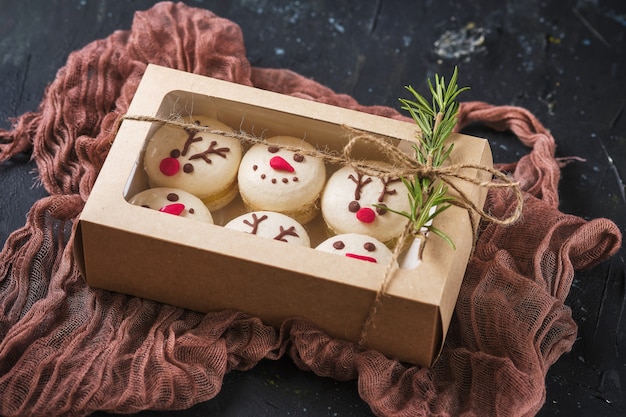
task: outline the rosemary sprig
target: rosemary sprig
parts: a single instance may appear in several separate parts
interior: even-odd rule
[[[411,86],[405,88],[413,95],[414,100],[400,98],[401,108],[409,113],[420,129],[419,142],[413,146],[417,161],[421,164],[434,167],[440,167],[449,156],[453,148],[453,144],[446,145],[446,140],[456,125],[459,105],[455,100],[460,93],[470,88],[468,87],[459,88],[457,84],[458,71],[456,67],[447,86],[444,79],[435,74],[435,84],[428,80],[429,87],[432,98],[430,103]],[[410,212],[390,210],[409,219],[412,224],[412,232],[422,243],[420,249],[420,257],[424,246],[426,235],[431,232],[443,239],[453,248],[456,248],[451,239],[441,230],[433,226],[433,219],[442,212],[449,208],[454,197],[447,195],[448,187],[431,176],[423,176],[417,175],[412,178],[401,178],[407,189],[410,202]]]

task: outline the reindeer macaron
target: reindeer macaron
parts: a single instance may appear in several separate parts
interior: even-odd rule
[[[296,244],[303,246],[310,247],[310,239],[306,231],[303,226],[293,219],[280,213],[267,211],[256,211],[247,213],[236,218],[227,223],[225,227],[231,229],[279,241]]]
[[[328,181],[325,187],[321,201],[321,207],[323,218],[330,229],[336,234],[355,233],[368,235],[386,243],[391,241],[401,234],[406,223],[406,218],[386,209],[390,208],[397,211],[408,211],[410,206],[406,188],[399,178],[370,176],[356,171],[354,168],[346,166],[335,172]],[[371,164],[383,164],[378,161]]]
[[[182,189],[199,197],[212,212],[225,206],[235,198],[238,192],[236,177],[243,152],[239,139],[227,137],[200,129],[188,128],[165,124],[148,141],[144,158],[144,166],[151,187],[170,187]],[[193,120],[196,125],[226,132],[233,132],[230,127],[216,120],[201,116],[194,116]]]

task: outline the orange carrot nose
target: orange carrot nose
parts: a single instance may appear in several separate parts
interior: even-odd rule
[[[183,212],[185,208],[184,204],[178,203],[174,203],[165,206],[158,210],[162,212],[175,215],[179,215]]]
[[[295,171],[293,167],[283,158],[280,156],[275,156],[270,159],[270,165],[274,170],[281,171],[285,171],[293,173]]]

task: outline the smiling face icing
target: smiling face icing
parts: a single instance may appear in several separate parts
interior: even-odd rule
[[[322,214],[327,225],[336,233],[355,233],[369,235],[383,242],[387,242],[400,235],[406,223],[406,219],[402,216],[375,205],[388,207],[398,211],[408,211],[410,207],[406,188],[398,178],[382,178],[369,176],[356,172],[352,167],[343,167],[332,175],[326,185],[321,202]]]
[[[213,219],[211,213],[200,199],[189,193],[183,190],[166,187],[159,187],[142,191],[129,199],[129,203],[161,212],[187,218],[194,219],[208,223],[213,224]]]
[[[294,218],[300,223],[304,224],[311,220],[317,214],[316,203],[322,191],[326,177],[324,164],[321,159],[272,146],[274,144],[314,150],[313,146],[298,138],[286,136],[278,136],[267,139],[268,146],[261,144],[254,145],[245,154],[241,162],[238,175],[239,189],[244,203],[252,210],[263,210],[279,212]]]
[[[393,255],[389,248],[376,239],[366,235],[351,233],[346,234],[340,234],[327,239],[317,246],[316,250],[332,253],[355,259],[386,265],[391,261]]]
[[[182,189],[201,198],[210,210],[216,210],[228,204],[237,195],[236,177],[238,168],[242,155],[242,147],[239,140],[193,129],[184,129],[178,126],[164,125],[152,136],[147,145],[144,160],[144,165],[151,187],[170,187]],[[228,132],[233,131],[230,127],[216,120],[201,116],[194,116],[194,124]]]

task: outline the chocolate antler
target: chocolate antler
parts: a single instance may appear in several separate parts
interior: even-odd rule
[[[244,218],[243,223],[247,225],[252,227],[252,231],[249,233],[253,234],[257,233],[259,223],[267,219],[269,217],[266,215],[264,215],[259,218],[257,217],[256,213],[252,213],[252,223]]]
[[[372,181],[372,177],[367,177],[364,181],[363,178],[363,174],[359,173],[357,173],[357,178],[355,178],[351,173],[348,178],[352,180],[356,185],[355,192],[355,200],[360,200],[361,192],[361,190],[364,186]]]
[[[299,237],[299,235],[297,234],[294,226],[290,226],[289,228],[285,230],[283,226],[279,226],[280,228],[280,233],[273,239],[281,241],[286,242],[288,241],[283,237],[286,236],[292,236]]]
[[[383,183],[383,190],[379,196],[378,198],[378,202],[380,203],[384,201],[384,198],[386,194],[392,195],[396,194],[397,190],[388,190],[387,186],[392,183],[400,181],[400,178],[380,178],[382,183]]]
[[[210,144],[208,149],[203,152],[192,155],[189,159],[190,160],[201,158],[206,162],[210,164],[212,161],[206,156],[210,154],[215,154],[223,158],[226,158],[226,153],[230,151],[230,148],[226,147],[219,148],[215,148],[217,141],[213,140]]]
[[[197,142],[202,141],[202,137],[195,137],[199,130],[190,128],[185,128],[186,133],[187,131],[188,137],[181,153],[182,156],[186,156],[187,153],[191,144]],[[198,122],[195,123],[198,124]]]

